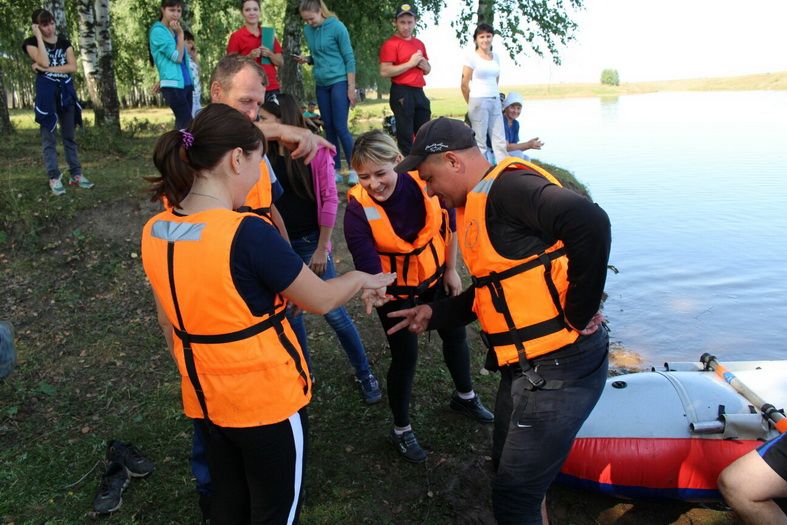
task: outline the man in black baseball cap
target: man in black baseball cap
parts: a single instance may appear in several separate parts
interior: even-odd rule
[[[438,118],[420,127],[409,155],[394,168],[398,172],[417,170],[430,195],[438,195],[447,207],[457,207],[457,240],[474,285],[460,295],[388,314],[403,320],[387,332],[392,333],[407,327],[413,333],[470,323],[477,317],[482,329],[482,339],[488,348],[487,367],[501,373],[495,410],[492,458],[496,471],[492,494],[495,519],[500,523],[541,523],[546,520],[545,495],[572,447],[573,440],[601,394],[607,375],[608,336],[599,308],[606,277],[611,238],[608,214],[589,200],[563,187],[550,173],[535,165],[510,156],[493,167],[478,149],[472,129],[456,119]]]
[[[475,132],[461,121],[444,117],[440,117],[426,123],[418,132],[413,143],[412,149],[405,159],[396,166],[396,171],[400,173],[416,170],[418,166],[428,155],[448,151],[468,149],[475,145]]]
[[[444,117],[440,117],[423,125],[416,135],[411,152],[394,168],[398,173],[418,170],[421,178],[426,181],[431,194],[437,195],[449,207],[463,207],[466,195],[491,165],[486,160],[477,148],[474,131],[461,121]],[[463,153],[461,163],[458,154]]]

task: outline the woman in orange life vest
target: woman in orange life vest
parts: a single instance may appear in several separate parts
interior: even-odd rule
[[[444,209],[436,197],[429,198],[416,173],[398,175],[392,168],[403,159],[393,138],[380,131],[372,131],[357,137],[351,162],[359,177],[360,183],[350,190],[344,222],[345,237],[357,270],[378,272],[383,271],[397,272],[397,280],[387,291],[395,300],[376,310],[385,330],[397,323],[386,316],[388,312],[455,294],[461,290],[461,281],[455,269],[457,251],[456,241],[450,230],[455,222],[453,211]],[[409,420],[409,406],[418,350],[417,335],[402,331],[387,337],[392,358],[387,377],[387,390],[395,426],[390,435],[391,441],[407,461],[420,462],[427,458],[416,439]],[[493,423],[494,417],[481,403],[478,395],[474,393],[469,368],[469,353],[464,326],[438,331],[443,343],[443,355],[456,388],[450,402],[451,408],[483,423]]]
[[[268,523],[293,523],[298,518],[307,425],[305,407],[311,398],[311,382],[302,352],[284,314],[287,299],[307,310],[323,314],[345,302],[361,289],[369,312],[373,303],[383,304],[386,285],[396,277],[390,274],[370,275],[355,271],[325,282],[312,272],[266,219],[251,213],[235,213],[259,176],[259,166],[265,147],[264,136],[248,118],[225,104],[211,104],[184,130],[167,132],[157,141],[153,161],[161,175],[151,179],[153,201],[165,196],[174,207],[155,216],[144,226],[142,238],[143,265],[154,292],[159,319],[166,341],[182,376],[182,398],[186,415],[196,420],[206,441],[208,460],[213,482],[212,523],[239,523],[264,520]]]

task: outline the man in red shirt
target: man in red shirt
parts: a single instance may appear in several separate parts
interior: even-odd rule
[[[391,85],[389,103],[395,118],[397,142],[401,153],[408,156],[412,148],[414,135],[422,125],[431,119],[430,103],[423,90],[425,83],[424,77],[431,69],[424,44],[413,35],[417,19],[417,13],[413,5],[404,3],[399,6],[394,21],[396,29],[394,35],[383,43],[380,49],[380,76],[391,78]]]

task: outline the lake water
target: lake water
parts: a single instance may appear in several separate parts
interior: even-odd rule
[[[527,101],[521,120],[521,140],[539,136],[546,144],[534,157],[570,170],[589,187],[593,197],[610,215],[614,237],[610,261],[621,273],[608,273],[606,311],[613,340],[644,356],[646,366],[672,360],[697,360],[703,352],[712,352],[722,360],[749,359],[784,359],[787,354],[787,115],[787,92],[776,92],[733,92],[669,93],[603,98]]]

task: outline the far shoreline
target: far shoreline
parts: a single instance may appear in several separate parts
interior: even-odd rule
[[[578,83],[503,85],[499,88],[502,93],[518,92],[526,101],[535,100],[581,98],[612,98],[628,95],[639,95],[666,92],[773,91],[787,91],[787,71],[732,77],[721,77],[623,83],[618,86],[609,86],[598,83]],[[359,103],[350,113],[350,128],[356,134],[381,125],[380,121],[391,113],[387,93],[378,98],[375,90],[369,89],[363,102]],[[424,90],[431,103],[431,112],[433,117],[439,116],[460,117],[466,113],[467,105],[461,93],[458,81],[455,88],[429,88],[427,76],[427,85]]]
[[[599,83],[566,83],[507,85],[501,86],[501,91],[507,93],[513,90],[528,98],[567,98],[606,97],[663,92],[708,91],[760,91],[787,90],[787,71],[781,71],[730,77],[715,77],[622,83],[618,86],[610,86]],[[426,86],[425,91],[430,98],[441,98],[452,95],[461,96],[458,85],[454,88],[430,88]]]

